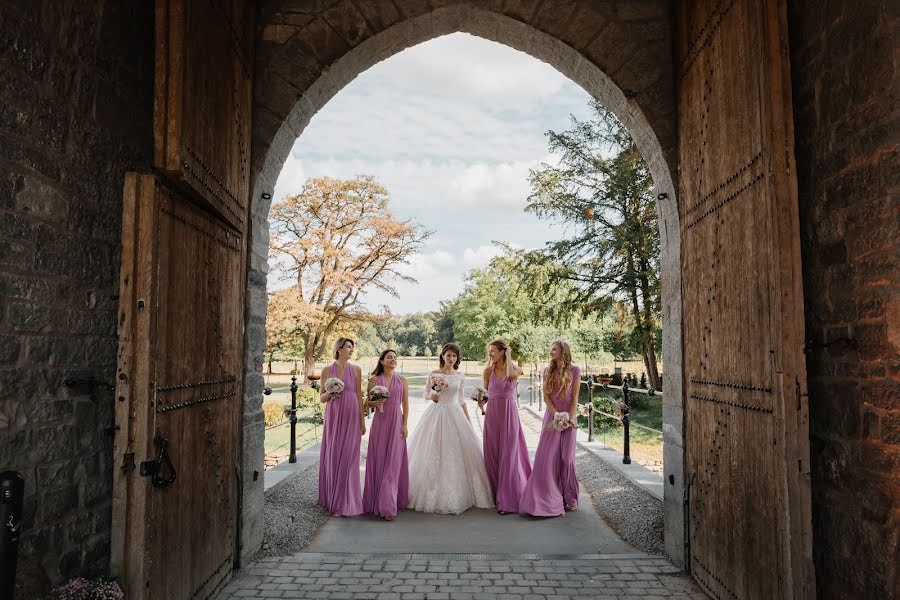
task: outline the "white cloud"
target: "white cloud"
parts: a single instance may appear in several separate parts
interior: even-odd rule
[[[487,265],[492,258],[502,253],[501,249],[496,246],[492,245],[490,246],[480,246],[476,248],[466,248],[463,254],[463,264],[468,269],[481,268]]]
[[[463,33],[457,33],[434,39],[405,50],[369,70],[367,74],[379,75],[386,70],[395,84],[421,88],[451,96],[473,96],[514,101],[548,96],[560,90],[569,80],[549,65],[502,44]]]
[[[528,171],[549,160],[545,131],[568,128],[570,114],[585,116],[589,99],[586,93],[548,65],[502,45],[465,34],[453,34],[412,47],[362,73],[318,112],[295,144],[275,186],[274,199],[298,192],[309,177],[329,176],[347,179],[359,174],[373,174],[391,191],[391,208],[399,218],[415,220],[434,232],[424,251],[402,269],[419,280],[418,284],[398,283],[399,300],[374,291],[365,299],[373,310],[385,303],[397,314],[438,308],[440,302],[462,291],[467,270],[485,265],[498,251],[491,242],[501,240],[519,247],[536,247],[560,234],[558,227],[523,212],[529,194]]]

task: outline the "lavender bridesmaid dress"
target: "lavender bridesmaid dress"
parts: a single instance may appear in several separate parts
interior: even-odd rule
[[[499,380],[492,371],[490,376],[488,393],[489,397],[484,424],[483,450],[486,470],[497,509],[506,513],[519,512],[519,501],[526,482],[531,472],[527,447],[517,411],[516,394],[517,381],[504,378]]]
[[[520,501],[519,509],[521,513],[544,517],[557,516],[565,513],[565,507],[576,507],[579,499],[579,485],[575,473],[576,428],[571,427],[563,431],[548,431],[547,426],[553,418],[550,411],[546,409],[543,421],[543,427],[535,457],[533,471],[526,485]],[[572,366],[572,385],[566,390],[555,389],[551,396],[551,401],[557,411],[570,411],[573,395],[578,395],[580,375],[580,367]]]
[[[403,381],[399,375],[393,374],[390,386],[385,383],[384,375],[379,375],[376,380],[376,385],[390,387],[390,396],[383,406],[383,411],[375,409],[370,430],[367,451],[364,494],[362,500],[364,512],[382,516],[396,516],[398,509],[405,509],[408,504],[409,479],[406,441],[401,432],[403,417],[402,413]]]
[[[357,395],[357,384],[353,366],[348,363],[342,379],[345,385],[344,390],[339,396],[327,402],[325,413],[323,433],[320,452],[319,471],[319,491],[317,504],[326,508],[329,513],[337,513],[343,516],[354,516],[362,513],[359,465],[360,459],[360,407]],[[337,362],[331,366],[328,377],[338,377]],[[323,382],[327,378],[323,373]]]

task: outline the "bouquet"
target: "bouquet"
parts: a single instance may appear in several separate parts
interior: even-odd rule
[[[592,410],[592,406],[590,403],[586,403],[579,406],[579,414],[584,417],[589,417]]]
[[[572,426],[569,413],[564,411],[557,411],[555,414],[551,422],[547,426],[547,431],[562,431]]]
[[[52,600],[124,600],[125,596],[119,584],[113,581],[102,579],[89,579],[78,577],[70,580],[65,584],[52,590],[48,598]]]
[[[331,377],[326,380],[323,385],[326,392],[332,396],[340,395],[343,391],[345,386],[343,381],[339,378],[335,377]]]
[[[430,376],[429,381],[429,386],[435,393],[439,393],[444,390],[448,387],[448,383],[446,377],[443,375],[434,373]]]
[[[476,402],[481,410],[481,414],[484,415],[485,413],[483,405],[488,402],[489,397],[487,392],[485,389],[476,386],[473,390],[471,397],[472,400]]]
[[[384,386],[376,385],[369,392],[369,400],[375,402],[379,402],[378,411],[383,414],[384,411],[383,406],[383,402],[387,400],[390,394],[388,389]]]
[[[616,407],[619,412],[619,420],[624,421],[628,417],[629,409],[628,405],[624,401],[620,401],[616,403]]]

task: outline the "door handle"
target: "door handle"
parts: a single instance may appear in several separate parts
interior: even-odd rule
[[[158,453],[157,458],[153,460],[142,462],[140,466],[140,476],[151,476],[151,483],[154,487],[161,488],[167,487],[175,481],[177,473],[172,463],[168,453],[168,440],[158,431],[153,441]]]

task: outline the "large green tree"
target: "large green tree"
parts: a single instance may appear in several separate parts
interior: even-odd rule
[[[567,224],[568,237],[549,243],[543,250],[522,253],[519,258],[529,267],[533,283],[556,289],[560,280],[571,283],[564,304],[571,309],[589,312],[616,302],[627,307],[632,330],[629,334],[637,343],[644,361],[650,384],[659,389],[659,379],[656,355],[661,311],[659,269],[659,234],[656,206],[649,169],[625,127],[606,109],[594,101],[590,118],[581,121],[573,117],[569,130],[548,133],[550,153],[559,157],[556,164],[544,164],[530,174],[531,192],[526,210],[544,218],[554,219]]]

